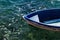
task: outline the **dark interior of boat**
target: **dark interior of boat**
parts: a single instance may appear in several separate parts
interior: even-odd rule
[[[52,25],[52,23],[55,27],[55,25],[60,26],[60,9],[51,9],[53,10],[48,10],[38,11],[31,14],[26,17],[30,18],[30,20],[43,23],[45,24]]]
[[[49,23],[56,22],[60,22],[60,10],[59,9],[53,10],[55,9],[51,10],[47,10],[39,12],[38,13],[39,20],[40,22]]]
[[[50,25],[54,25],[55,27],[55,25],[60,26],[60,9],[51,9],[53,10],[48,10],[38,11],[27,16],[29,19],[30,17],[30,20],[34,21],[39,22]]]

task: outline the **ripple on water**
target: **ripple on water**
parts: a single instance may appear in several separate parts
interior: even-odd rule
[[[13,34],[13,28],[15,31],[16,32],[19,33],[17,34],[18,35],[18,34],[23,34],[24,35],[24,33],[26,33],[29,32],[31,30],[31,28],[29,28],[29,25],[22,18],[23,15],[25,15],[36,10],[40,10],[40,9],[47,9],[47,6],[49,9],[50,7],[54,7],[54,6],[57,7],[57,6],[54,5],[58,5],[60,7],[59,4],[60,2],[58,2],[58,1],[60,1],[60,0],[57,0],[58,3],[57,4],[55,0],[49,0],[49,3],[48,0],[44,0],[44,1],[43,0],[0,0],[0,30],[3,30],[3,29],[5,30],[5,31],[7,34],[11,33],[11,34],[13,34],[11,37],[13,37],[15,34]],[[31,31],[32,35],[33,35],[34,33]],[[29,40],[29,39],[24,39],[24,40]],[[18,37],[20,39],[20,35]],[[25,37],[25,36],[22,36],[22,37]],[[7,30],[5,30],[6,28]],[[32,29],[33,31],[34,29]],[[16,31],[17,29],[18,31]],[[8,31],[10,32],[8,33]],[[38,35],[40,35],[39,33]],[[37,32],[37,31],[34,31]],[[13,40],[13,38],[12,39]],[[4,29],[5,28],[5,29]],[[7,31],[7,32],[6,31]],[[36,36],[36,35],[35,35]],[[9,37],[10,38],[10,37]],[[36,38],[35,38],[36,39]],[[40,40],[40,39],[39,39]]]

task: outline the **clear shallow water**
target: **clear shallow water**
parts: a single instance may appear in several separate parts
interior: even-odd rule
[[[1,36],[0,34],[0,40],[6,39],[9,40],[41,40],[39,39],[44,40],[55,40],[60,39],[60,35],[58,34],[60,34],[58,31],[57,33],[55,32],[44,30],[33,27],[29,25],[23,20],[22,16],[34,11],[39,10],[45,9],[56,8],[60,8],[60,0],[0,0],[0,32]],[[42,35],[43,35],[43,36],[42,37]],[[53,35],[53,36],[52,37],[52,35]]]

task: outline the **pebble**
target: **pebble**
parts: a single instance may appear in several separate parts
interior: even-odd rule
[[[11,26],[11,24],[10,22],[8,26]]]
[[[56,0],[59,1],[60,1],[60,0]]]
[[[37,9],[33,9],[30,11],[35,11]]]
[[[38,8],[41,9],[41,7]]]
[[[24,14],[21,14],[22,17]]]
[[[54,4],[54,1],[51,1],[51,4]]]

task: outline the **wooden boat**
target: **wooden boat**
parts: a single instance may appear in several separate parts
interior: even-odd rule
[[[30,13],[22,17],[27,21],[27,23],[36,27],[48,30],[59,31],[60,31],[60,9],[48,9],[44,10],[41,10]]]

